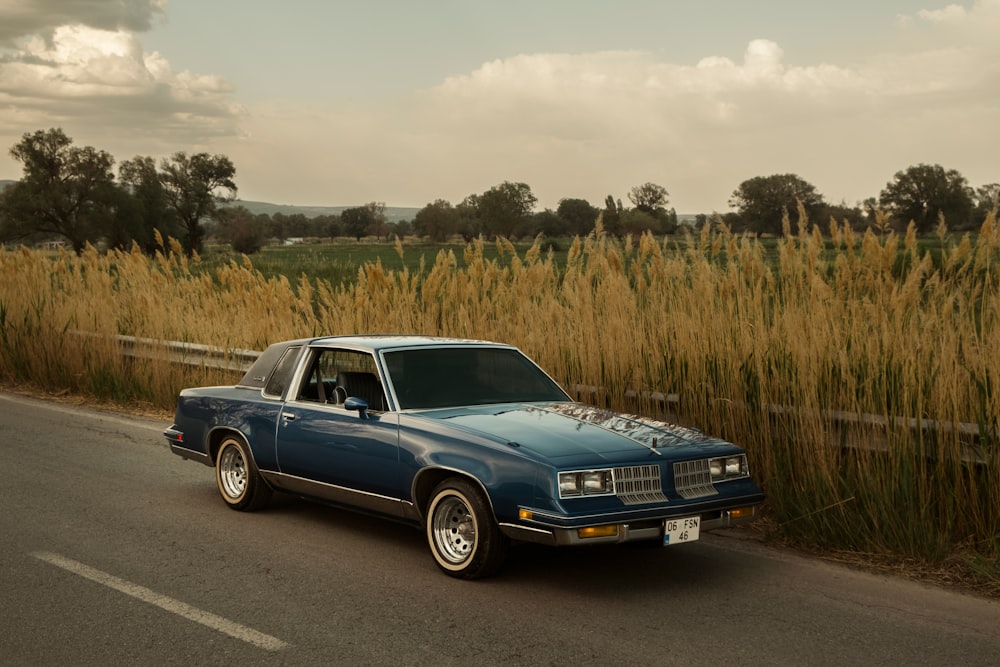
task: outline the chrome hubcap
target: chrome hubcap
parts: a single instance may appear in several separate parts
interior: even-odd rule
[[[246,489],[247,479],[246,463],[238,447],[230,446],[222,454],[219,464],[219,472],[222,489],[227,496],[233,499],[237,499],[241,497]]]
[[[469,558],[475,549],[476,541],[476,527],[475,520],[466,504],[460,497],[450,496],[441,500],[435,510],[432,522],[432,529],[434,540],[440,554],[448,561],[453,564],[460,564]]]

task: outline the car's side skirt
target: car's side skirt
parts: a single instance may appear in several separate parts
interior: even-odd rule
[[[261,470],[260,474],[272,487],[281,491],[304,496],[364,511],[412,521],[419,521],[419,515],[412,502],[405,500],[321,482],[278,472]]]

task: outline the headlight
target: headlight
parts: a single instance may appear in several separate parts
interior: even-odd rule
[[[725,461],[725,473],[727,477],[741,476],[746,472],[745,468],[746,460],[744,456],[739,456],[735,457],[728,457]]]
[[[748,471],[746,454],[715,458],[709,460],[709,468],[713,482],[748,477]]]
[[[560,497],[580,496],[582,492],[582,479],[580,473],[559,473],[559,491]]]
[[[608,495],[614,493],[614,484],[612,470],[607,469],[603,470],[596,470],[561,472],[558,475],[559,494],[561,498],[574,497],[585,495]]]

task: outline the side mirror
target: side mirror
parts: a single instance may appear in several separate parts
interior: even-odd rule
[[[363,399],[356,397],[348,397],[344,402],[344,409],[352,411],[359,411],[359,416],[363,419],[368,419],[368,412],[369,406],[368,402]]]

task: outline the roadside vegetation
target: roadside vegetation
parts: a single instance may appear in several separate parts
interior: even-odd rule
[[[258,351],[275,340],[336,333],[399,332],[495,339],[520,345],[566,387],[592,387],[580,400],[692,425],[745,445],[769,498],[765,525],[775,538],[836,553],[910,560],[916,569],[943,568],[1000,596],[1000,447],[997,443],[1000,370],[998,183],[972,187],[958,171],[924,163],[901,170],[875,195],[853,205],[827,203],[814,185],[792,173],[752,177],[735,187],[726,214],[676,215],[665,187],[648,182],[597,204],[569,197],[540,212],[529,184],[506,181],[453,203],[436,199],[405,219],[392,219],[381,201],[316,215],[253,212],[236,202],[236,166],[224,155],[178,152],[165,159],[139,155],[118,164],[105,150],[75,144],[60,128],[27,133],[9,152],[25,169],[19,181],[0,182],[0,245],[0,266],[0,382],[168,410],[183,386],[233,382],[233,373],[168,360],[142,339],[179,341]],[[115,336],[135,337],[132,346],[153,358],[124,357]],[[680,398],[667,404],[653,399],[664,394]]]
[[[420,208],[393,212],[380,201],[359,206],[322,209],[293,207],[290,215],[265,204],[266,212],[251,202],[237,202],[236,167],[225,155],[178,152],[157,162],[152,156],[137,156],[119,163],[116,177],[114,156],[92,146],[78,147],[59,127],[27,133],[8,152],[24,169],[19,181],[0,181],[0,243],[48,246],[66,245],[79,255],[89,245],[128,251],[135,245],[151,256],[158,250],[157,238],[178,238],[188,256],[205,255],[206,243],[226,244],[240,254],[252,255],[274,245],[315,243],[321,241],[414,239],[442,244],[456,237],[467,243],[481,237],[516,242],[537,238],[584,237],[593,232],[599,214],[604,232],[617,238],[696,233],[717,217],[713,212],[677,216],[666,188],[650,181],[630,188],[625,200],[610,193],[599,206],[581,198],[560,198],[555,209],[537,210],[538,200],[528,183],[504,181],[455,204],[440,198]],[[931,236],[942,216],[956,232],[975,231],[1000,198],[1000,183],[988,183],[975,188],[957,170],[921,163],[897,172],[878,194],[853,204],[827,202],[814,185],[795,174],[774,174],[746,179],[733,190],[721,220],[735,233],[749,232],[760,237],[781,237],[783,215],[800,207],[812,221],[835,219],[860,234],[867,230],[904,232],[912,222],[919,237]]]
[[[276,340],[335,333],[400,332],[493,339],[518,344],[565,386],[598,387],[580,400],[688,424],[744,445],[750,454],[753,473],[768,494],[768,527],[777,538],[830,550],[912,559],[916,567],[948,567],[992,594],[1000,593],[1000,446],[997,441],[1000,369],[1000,234],[995,211],[987,215],[977,235],[950,237],[941,224],[933,243],[919,241],[913,224],[905,234],[856,233],[849,224],[809,225],[802,207],[796,221],[784,217],[782,234],[769,241],[733,232],[719,219],[692,235],[613,237],[599,223],[594,232],[546,251],[541,241],[520,248],[504,238],[433,249],[395,242],[396,262],[358,255],[357,261],[317,256],[315,270],[300,256],[294,271],[262,270],[245,256],[204,260],[175,241],[158,239],[157,253],[84,250],[79,254],[23,249],[0,251],[0,380],[56,391],[78,392],[169,409],[182,386],[233,382],[231,373],[179,365],[168,359],[125,359],[111,336],[122,335],[258,350]],[[318,275],[329,262],[341,261],[352,278]],[[677,394],[680,403],[667,407],[640,392]],[[957,425],[972,424],[975,438]]]

